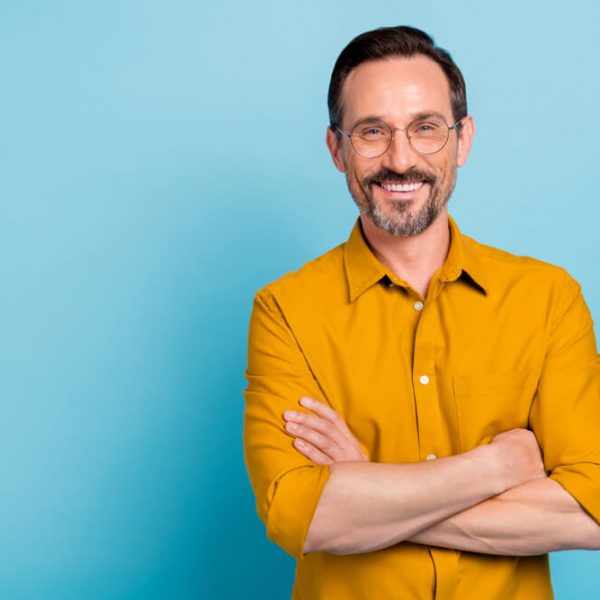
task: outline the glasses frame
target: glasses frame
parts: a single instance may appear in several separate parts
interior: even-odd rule
[[[358,122],[349,133],[345,131],[337,124],[333,124],[332,127],[348,138],[354,151],[360,156],[364,158],[371,159],[377,158],[385,154],[391,146],[394,140],[396,131],[404,131],[408,143],[412,150],[418,154],[425,156],[430,156],[438,153],[446,146],[452,130],[459,130],[464,117],[457,120],[453,125],[449,126],[444,117],[435,116],[442,119],[447,128],[447,136],[442,146],[437,150],[433,152],[422,152],[414,148],[408,132],[412,124],[423,119],[423,116],[417,118],[410,122],[406,128],[392,127],[383,121],[378,122],[387,127],[391,133],[387,147],[379,154],[372,156],[366,156],[357,150],[354,144],[352,137],[355,129],[359,126],[365,123],[365,121]]]

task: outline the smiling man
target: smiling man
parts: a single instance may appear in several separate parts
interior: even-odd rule
[[[336,167],[343,172],[360,214],[348,242],[262,289],[256,296],[250,325],[244,442],[247,466],[268,536],[298,559],[293,599],[552,599],[547,552],[571,548],[600,547],[600,367],[590,315],[576,282],[560,268],[485,246],[462,234],[447,212],[458,169],[466,163],[474,135],[462,75],[448,53],[434,45],[430,37],[415,28],[395,27],[370,31],[352,40],[337,60],[330,82],[327,144]]]

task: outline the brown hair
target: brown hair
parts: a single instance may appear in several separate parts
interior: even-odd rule
[[[334,66],[328,92],[328,105],[330,121],[330,126],[333,130],[336,125],[341,126],[342,114],[341,91],[344,83],[351,71],[364,62],[383,59],[395,56],[408,57],[423,55],[432,59],[442,68],[449,82],[451,103],[454,119],[457,121],[467,115],[466,86],[461,72],[447,51],[435,45],[433,39],[423,31],[409,26],[396,26],[379,28],[363,33],[356,37],[343,49]]]

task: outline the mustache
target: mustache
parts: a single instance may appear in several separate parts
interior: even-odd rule
[[[436,178],[430,174],[416,168],[412,168],[402,173],[398,173],[387,168],[383,168],[378,171],[365,177],[363,181],[363,185],[370,186],[373,184],[379,184],[383,181],[398,183],[406,183],[420,181],[431,184],[435,183]]]

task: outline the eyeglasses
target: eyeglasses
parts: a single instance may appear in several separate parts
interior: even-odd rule
[[[334,125],[335,129],[350,139],[353,148],[361,156],[368,158],[375,158],[384,154],[390,147],[394,139],[395,131],[404,131],[411,147],[419,154],[428,155],[434,154],[442,150],[447,143],[451,130],[461,128],[461,118],[449,127],[444,118],[435,114],[414,119],[406,128],[393,128],[381,121],[369,120],[361,122],[354,126],[350,133],[344,131],[338,125]]]

